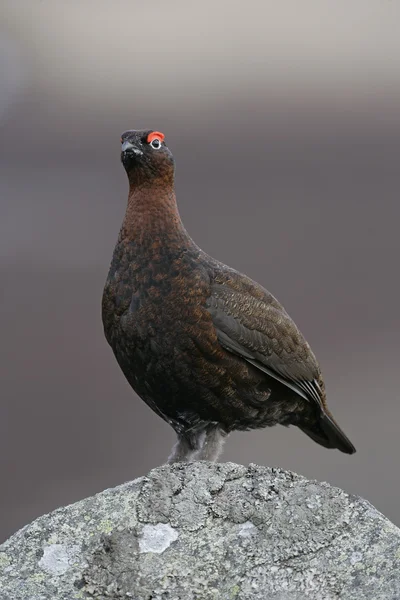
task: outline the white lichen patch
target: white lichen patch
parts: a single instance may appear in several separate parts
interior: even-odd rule
[[[42,557],[39,561],[39,567],[51,575],[58,576],[62,575],[68,571],[71,567],[75,558],[76,558],[79,551],[79,546],[75,545],[70,546],[59,544],[52,544],[44,548],[44,552]]]
[[[238,535],[242,537],[249,537],[257,533],[257,529],[255,525],[250,521],[245,522],[239,526],[239,530]]]
[[[159,554],[165,551],[170,545],[174,541],[178,539],[178,534],[176,530],[168,524],[160,523],[156,525],[145,525],[143,528],[142,535],[139,541],[139,547],[140,553],[145,553],[150,552]]]
[[[357,563],[361,562],[363,557],[361,552],[353,552],[350,558],[350,561],[351,565],[355,565]]]

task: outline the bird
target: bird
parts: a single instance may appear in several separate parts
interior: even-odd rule
[[[230,432],[258,429],[277,425],[296,426],[321,446],[353,455],[355,448],[334,419],[327,406],[325,386],[320,367],[312,350],[300,331],[278,300],[262,286],[243,274],[211,257],[196,245],[185,228],[179,213],[175,191],[175,160],[162,132],[153,130],[126,130],[121,137],[121,161],[127,175],[129,186],[127,206],[113,254],[102,297],[102,318],[105,336],[126,379],[138,396],[176,431],[176,442],[168,459],[169,463],[199,460],[216,461]]]

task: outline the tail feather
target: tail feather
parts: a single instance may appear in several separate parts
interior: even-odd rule
[[[319,444],[327,448],[336,448],[345,453],[352,454],[356,452],[356,449],[335,421],[331,415],[324,411],[321,411],[318,421],[314,424],[308,427],[303,425],[299,426],[301,430],[312,439]]]

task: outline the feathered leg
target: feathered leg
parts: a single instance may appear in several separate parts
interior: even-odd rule
[[[224,442],[225,442],[227,435],[224,431],[222,431],[218,425],[210,425],[207,429],[205,434],[205,438],[203,442],[201,447],[195,456],[195,460],[204,460],[214,462],[218,459],[222,451]]]
[[[206,432],[202,430],[199,431],[181,434],[178,434],[178,439],[172,450],[171,454],[168,459],[168,464],[179,462],[189,462],[202,447],[205,438]]]

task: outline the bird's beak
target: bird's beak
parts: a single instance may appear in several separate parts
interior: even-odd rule
[[[128,141],[124,141],[121,146],[121,152],[123,153],[128,152],[137,155],[141,155],[144,153],[136,147],[130,142]]]

